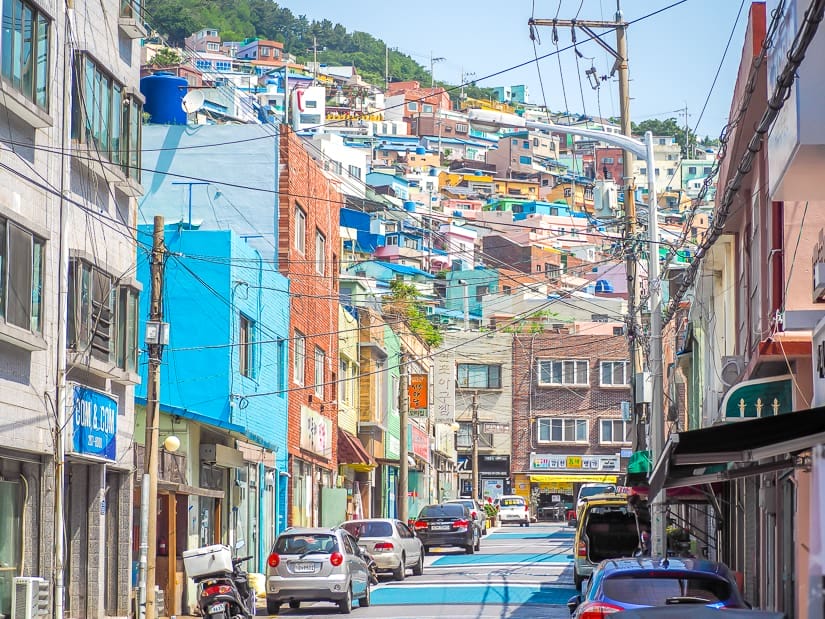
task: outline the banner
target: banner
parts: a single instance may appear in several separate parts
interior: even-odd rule
[[[70,451],[75,454],[113,461],[117,459],[116,446],[118,408],[118,400],[112,395],[80,385],[74,385],[71,392],[71,440],[69,444]]]
[[[452,358],[448,355],[437,356],[434,368],[434,398],[435,404],[434,419],[435,423],[453,424],[455,417],[455,366]]]
[[[428,389],[429,377],[427,374],[412,374],[410,377],[408,390],[409,396],[409,415],[414,417],[427,416],[429,409],[429,393]]]

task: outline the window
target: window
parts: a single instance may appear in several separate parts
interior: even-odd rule
[[[261,47],[260,49],[260,53],[261,57],[269,57],[270,55],[270,49],[266,47]]]
[[[473,364],[465,364],[459,363],[457,370],[457,380],[459,388],[468,389],[501,389],[501,365]]]
[[[417,111],[418,109],[418,103],[416,102],[409,102],[407,105],[407,109],[410,111]]]
[[[600,419],[600,443],[605,444],[629,443],[628,434],[628,424],[624,421],[620,419]]]
[[[19,0],[4,0],[2,12],[2,32],[0,36],[2,60],[0,66],[3,77],[10,81],[12,86],[23,94],[25,98],[48,112],[48,104],[50,29],[51,21],[33,5]]]
[[[661,145],[666,145],[666,138],[658,138],[658,144]]]
[[[216,61],[215,66],[216,70],[220,72],[227,72],[231,70],[231,63],[228,61]]]
[[[706,175],[710,175],[712,170],[713,169],[709,166],[705,166],[704,168],[703,166],[703,174]]]
[[[306,246],[306,214],[299,206],[295,206],[295,229],[294,246],[300,253],[305,254]]]
[[[688,174],[692,175],[697,173],[697,167],[695,166],[689,166],[688,169]]]
[[[293,381],[300,386],[304,384],[306,358],[306,339],[304,335],[296,329],[294,332],[294,353],[293,376]]]
[[[69,269],[68,336],[68,347],[77,352],[89,352],[93,358],[116,365],[120,369],[134,371],[136,367],[138,298],[137,291],[127,286],[117,286],[112,276],[95,266],[81,259],[71,259]]]
[[[671,168],[668,168],[667,170],[667,174],[668,176],[672,176],[675,172],[675,169]]]
[[[589,385],[589,364],[587,360],[538,360],[538,385]]]
[[[418,244],[416,240],[416,239],[405,238],[404,241],[404,247],[410,249],[418,249]]]
[[[534,148],[535,147],[539,147],[539,139],[537,138],[533,138],[532,143]]]
[[[323,398],[324,394],[324,372],[325,352],[319,347],[315,347],[314,356],[314,392],[319,398]]]
[[[124,86],[115,80],[93,60],[80,52],[75,58],[72,104],[72,138],[95,149],[98,154],[108,159],[112,164],[119,165],[125,174],[136,181],[140,181],[142,105],[136,97],[124,93]]]
[[[528,165],[532,164],[532,158],[529,156],[520,156],[519,159],[519,163],[521,164]]]
[[[195,67],[199,70],[204,71],[210,71],[212,68],[212,63],[210,60],[196,59],[195,63]]]
[[[388,235],[386,238],[386,246],[397,246],[398,244],[398,236],[396,235]]]
[[[459,449],[468,449],[472,448],[473,441],[472,424],[468,422],[459,422],[459,430],[456,436],[456,447]],[[493,446],[493,435],[490,433],[483,433],[479,432],[478,436],[479,440],[478,445],[482,448],[489,448]]]
[[[42,300],[44,273],[43,263],[45,242],[11,221],[0,218],[0,313],[7,323],[38,334],[42,333]]]
[[[510,286],[506,286],[506,285],[502,287],[502,290],[503,294],[507,295],[511,295],[512,293],[512,287]]]
[[[608,164],[613,164],[614,162],[614,158],[612,157],[605,157],[602,159],[602,163],[607,165]]]
[[[565,198],[573,197],[572,196],[572,188],[568,187],[565,187],[564,190],[563,194]]]
[[[349,175],[353,178],[360,180],[361,178],[361,168],[357,166],[353,165],[349,165],[348,168]]]
[[[645,175],[647,174],[647,170],[645,167],[641,167],[639,171],[640,176],[641,175]]]
[[[530,141],[528,140],[524,140],[522,143],[522,147],[525,149],[530,149]]]
[[[214,52],[218,52],[220,48],[218,43],[214,42],[207,42],[207,43],[206,47],[208,51]]]
[[[600,365],[600,386],[625,386],[629,383],[627,374],[628,364],[626,361],[602,361]]]
[[[339,368],[339,375],[340,379],[338,383],[338,395],[339,401],[343,404],[350,404],[351,402],[349,395],[349,365],[348,361],[344,359],[340,359]]]
[[[538,441],[546,443],[588,443],[588,419],[566,418],[541,418],[536,420],[537,426]]]
[[[432,113],[433,111],[433,106],[430,104],[426,104],[426,103],[422,105],[422,111],[425,113]]]
[[[316,272],[322,275],[326,274],[325,273],[326,249],[325,238],[320,231],[316,230],[315,257]]]
[[[469,129],[469,125],[468,124],[460,123],[456,123],[455,127],[455,131],[458,133],[468,133]]]
[[[485,295],[489,294],[489,285],[480,285],[476,287],[476,301],[480,303]]]
[[[659,168],[655,168],[655,176],[659,176],[660,174],[660,170]]]
[[[286,397],[286,380],[287,372],[286,368],[288,363],[287,354],[287,341],[282,339],[277,341],[277,355],[276,378],[277,389],[279,393],[277,395],[282,398]]]
[[[591,187],[586,187],[584,191],[584,199],[588,200],[592,200],[593,198],[593,188]]]
[[[239,371],[241,375],[248,377],[253,377],[253,346],[254,342],[253,337],[253,322],[245,316],[241,314],[239,322]]]

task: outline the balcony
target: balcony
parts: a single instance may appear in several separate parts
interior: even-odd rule
[[[120,29],[131,39],[142,39],[147,35],[147,31],[144,25],[143,14],[143,8],[141,0],[121,0],[118,24]]]

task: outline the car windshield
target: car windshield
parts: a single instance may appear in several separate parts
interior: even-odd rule
[[[393,534],[393,529],[391,524],[387,522],[377,521],[362,521],[360,522],[346,522],[341,526],[356,538],[371,537],[391,537]]]
[[[325,553],[327,554],[338,551],[338,543],[335,535],[329,534],[287,534],[279,537],[276,542],[274,550],[277,554],[290,555],[294,554],[301,555],[312,553]]]
[[[504,498],[500,500],[500,505],[505,507],[522,506],[524,505],[524,500],[521,498]]]
[[[696,598],[696,602],[713,603],[727,600],[731,595],[731,584],[724,579],[697,574],[645,573],[641,575],[631,575],[615,574],[604,579],[602,586],[604,598],[623,603],[656,606],[662,606],[676,598]]]
[[[450,503],[452,503],[464,505],[470,509],[475,509],[475,506],[472,500],[456,500],[454,501],[450,501]]]
[[[598,494],[611,493],[615,493],[616,489],[615,486],[609,485],[602,486],[583,487],[580,492],[579,497],[580,499],[586,497],[593,496]]]
[[[460,504],[446,504],[442,505],[433,505],[424,507],[421,511],[419,517],[422,518],[455,518],[464,516],[464,506]]]

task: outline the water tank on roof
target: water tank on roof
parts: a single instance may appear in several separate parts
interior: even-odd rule
[[[159,72],[140,79],[140,90],[145,98],[144,112],[148,114],[150,123],[166,125],[177,124],[185,125],[187,121],[187,115],[182,106],[183,99],[187,92],[187,80],[166,72]]]
[[[405,201],[403,205],[404,210],[408,212],[415,212],[416,210],[416,203],[412,201]]]
[[[418,155],[424,155],[426,154],[426,150],[424,147],[420,146],[419,146],[417,148],[416,146],[415,153]]]
[[[438,172],[436,168],[435,167],[431,167],[429,171],[429,176],[434,177],[438,175]]]
[[[474,176],[482,176],[485,174],[480,170],[475,170],[474,172]]]
[[[595,293],[614,293],[614,288],[608,280],[601,279],[596,281],[595,288]]]

